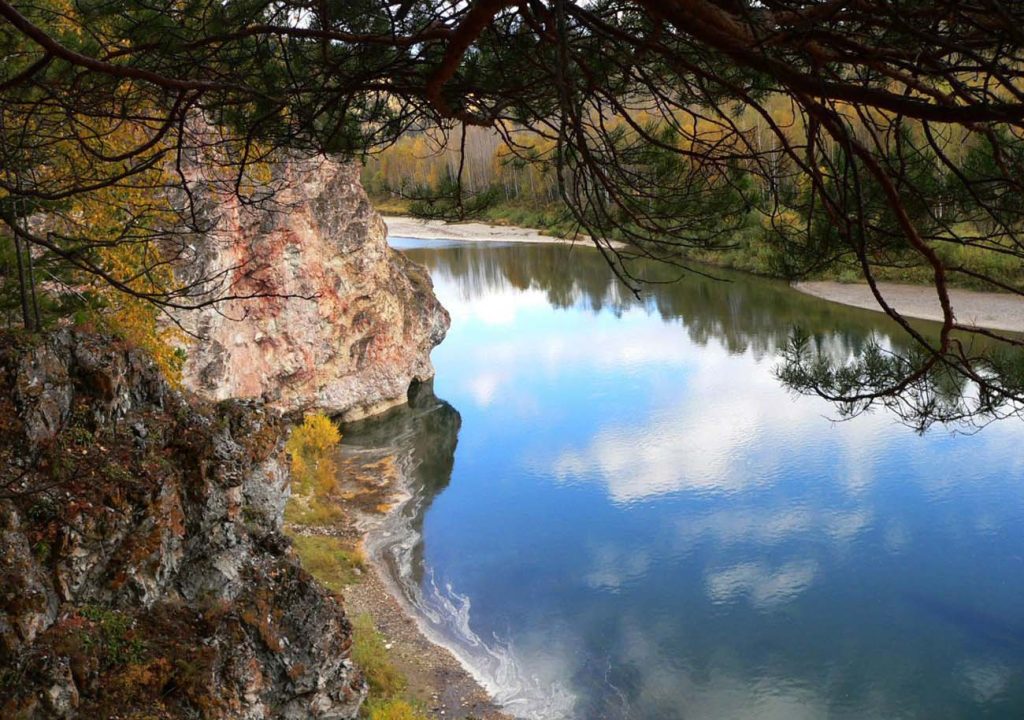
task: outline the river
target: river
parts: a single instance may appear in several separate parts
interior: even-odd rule
[[[827,401],[790,393],[776,378],[780,350],[798,324],[833,358],[849,357],[872,341],[899,347],[899,335],[886,317],[800,295],[780,283],[734,275],[718,281],[691,274],[676,284],[651,286],[640,300],[621,289],[594,250],[555,245],[457,243],[392,239],[392,244],[429,268],[439,298],[453,316],[449,337],[432,353],[437,379],[416,392],[410,407],[344,428],[347,453],[390,445],[401,459],[413,496],[370,541],[429,636],[451,648],[512,713],[525,718],[741,719],[1024,718],[1024,424],[1011,419],[974,434],[953,434],[938,426],[921,436],[882,410],[842,422]]]

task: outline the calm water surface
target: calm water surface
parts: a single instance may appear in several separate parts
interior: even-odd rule
[[[794,720],[805,718],[1023,718],[1024,705],[1024,428],[1019,421],[999,423],[976,435],[915,434],[882,412],[836,424],[834,408],[817,398],[793,397],[774,378],[779,350],[796,323],[815,334],[818,345],[840,359],[860,350],[870,337],[897,344],[886,318],[798,295],[781,284],[746,278],[719,283],[693,276],[674,286],[655,286],[642,302],[619,291],[594,251],[554,246],[391,241],[430,269],[437,294],[452,316],[451,332],[432,355],[437,373],[433,388],[420,388],[409,408],[346,429],[346,453],[390,446],[413,481],[414,498],[371,543],[432,636],[453,648],[514,714],[531,718],[652,718]]]

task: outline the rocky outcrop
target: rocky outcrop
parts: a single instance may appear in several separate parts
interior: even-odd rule
[[[198,405],[169,388],[150,361],[106,338],[64,330],[33,340],[0,336],[0,718],[355,718],[366,686],[349,658],[351,631],[339,598],[324,590],[299,566],[280,528],[287,487],[278,414],[251,400]]]
[[[353,420],[402,402],[411,383],[433,377],[428,352],[443,339],[450,319],[435,297],[426,271],[386,245],[386,226],[370,204],[360,184],[358,164],[323,159],[292,161],[275,165],[268,186],[280,188],[273,199],[256,206],[242,206],[236,199],[208,191],[205,212],[216,231],[196,240],[198,259],[188,269],[194,278],[215,277],[224,282],[219,291],[240,297],[180,318],[201,340],[187,348],[186,386],[211,399],[262,397],[275,407],[288,411],[318,409]]]

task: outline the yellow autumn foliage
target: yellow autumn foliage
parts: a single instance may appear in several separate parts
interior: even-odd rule
[[[335,423],[323,413],[313,413],[305,416],[303,423],[292,430],[286,443],[286,450],[290,456],[293,480],[299,492],[325,494],[335,489],[337,469],[332,452],[340,441],[341,435]]]
[[[152,300],[182,299],[182,280],[175,274],[182,243],[167,242],[184,228],[180,188],[186,174],[197,173],[209,191],[263,197],[273,182],[271,150],[207,124],[200,114],[179,126],[167,127],[165,99],[133,79],[113,83],[102,100],[70,109],[60,102],[43,102],[30,88],[11,93],[0,106],[0,132],[21,137],[24,154],[9,159],[0,172],[9,184],[19,185],[23,178],[54,200],[39,201],[33,208],[36,233],[68,254],[57,260],[37,246],[37,293],[51,294],[64,313],[76,312],[77,319],[148,351],[172,384],[179,385],[189,338]],[[102,46],[98,55],[125,50],[124,42],[109,28],[84,23],[80,6],[70,0],[48,0],[31,8],[32,16],[61,37],[86,37]],[[3,38],[10,62],[28,67],[40,51],[34,44],[11,35]],[[191,160],[197,169],[179,167],[181,154],[198,148],[202,153]]]
[[[131,122],[112,112],[108,118],[91,115],[52,116],[58,110],[44,106],[31,116],[20,112],[19,107],[0,107],[0,127],[21,127],[26,134],[50,138],[45,148],[47,160],[19,169],[38,185],[58,190],[72,177],[81,185],[96,185],[89,192],[70,192],[61,202],[39,207],[40,234],[82,258],[82,265],[72,263],[52,271],[44,265],[38,269],[43,291],[77,299],[81,313],[79,319],[148,351],[173,385],[180,383],[187,336],[172,323],[164,322],[160,310],[144,298],[168,296],[177,285],[172,262],[159,241],[180,222],[167,189],[171,184],[173,170],[163,162],[133,172],[130,159],[108,164],[97,158],[119,157],[150,142],[158,130],[144,121]],[[76,128],[78,134],[55,135],[53,127],[66,123]],[[158,142],[152,152],[170,148],[171,138]],[[84,268],[89,264],[116,282],[111,282]],[[122,180],[103,180],[124,173]],[[145,117],[145,107],[138,114]]]

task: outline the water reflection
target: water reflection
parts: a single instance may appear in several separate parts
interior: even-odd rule
[[[473,304],[475,313],[497,312],[491,320],[508,322],[516,304],[544,302],[547,306],[560,309],[590,309],[593,313],[608,312],[616,316],[638,308],[684,325],[690,341],[703,346],[713,340],[734,355],[749,352],[757,359],[776,354],[786,343],[794,326],[804,328],[823,348],[843,357],[857,354],[876,333],[889,334],[898,327],[889,318],[873,312],[824,302],[792,291],[785,283],[717,269],[706,270],[713,278],[690,273],[683,282],[674,282],[680,271],[655,263],[635,267],[641,277],[648,282],[640,299],[622,288],[599,253],[590,248],[559,245],[523,245],[512,247],[495,243],[452,245],[439,252],[419,241],[393,239],[393,244],[430,269],[432,276],[455,287],[460,302]],[[917,323],[922,329],[937,328],[935,323]]]
[[[428,266],[454,323],[448,338],[434,353],[437,392],[460,410],[433,399],[435,422],[346,432],[345,441],[361,448],[392,443],[416,449],[406,467],[419,484],[400,524],[388,529],[395,576],[431,631],[450,645],[522,716],[548,718],[1015,718],[1024,715],[1024,468],[1020,423],[997,425],[976,436],[914,435],[882,412],[835,425],[827,402],[788,394],[772,372],[793,324],[798,321],[839,358],[855,352],[871,339],[897,346],[886,318],[800,296],[779,283],[739,278],[725,284],[694,277],[680,285],[656,287],[644,301],[619,294],[599,258],[582,250],[548,246],[421,246],[407,251]]]
[[[471,627],[472,600],[448,583],[437,579],[424,555],[424,520],[435,498],[450,483],[461,420],[459,414],[451,405],[435,396],[432,383],[415,384],[410,390],[408,403],[379,416],[345,425],[342,451],[346,458],[364,466],[386,458],[393,462],[410,493],[395,511],[367,537],[366,549],[374,561],[382,564],[407,607],[419,617],[421,629],[435,642],[452,649],[491,693],[510,708],[539,709],[549,717],[562,717],[571,706],[571,699],[557,682],[541,686],[526,673],[508,643],[494,638],[482,639]]]
[[[387,528],[373,536],[373,549],[388,566],[392,576],[410,580],[412,585],[420,585],[424,578],[423,545],[421,541],[423,520],[435,496],[448,486],[452,472],[461,419],[459,413],[448,403],[435,396],[432,382],[414,384],[410,389],[407,404],[359,422],[349,423],[345,428],[343,451],[349,458],[361,460],[365,464],[386,456],[395,463],[398,474],[404,479],[411,494],[389,521]],[[386,540],[402,541],[393,543]]]
[[[458,286],[461,300],[473,298],[472,311],[493,323],[509,323],[517,306],[524,302],[544,303],[549,307],[610,313],[617,316],[639,309],[658,315],[667,322],[682,322],[692,343],[704,346],[715,341],[731,354],[751,353],[756,360],[771,357],[777,361],[775,370],[787,387],[801,394],[818,394],[834,398],[861,396],[859,402],[835,401],[834,416],[848,416],[879,405],[906,424],[922,431],[936,423],[971,430],[1016,412],[1024,418],[1024,410],[992,388],[1012,389],[1024,381],[1024,353],[1009,350],[981,336],[954,336],[979,362],[992,386],[985,392],[942,363],[920,376],[917,372],[925,360],[920,346],[910,342],[906,332],[885,315],[824,302],[793,292],[785,283],[707,268],[713,279],[692,271],[679,282],[679,270],[654,262],[631,264],[638,276],[647,281],[641,299],[622,289],[600,254],[588,247],[531,246],[507,252],[494,245],[451,246],[442,254],[422,250],[413,240],[409,253],[430,265],[433,271]],[[939,324],[912,320],[911,325],[924,337],[937,340]],[[650,349],[649,343],[629,348],[634,351]],[[870,397],[887,388],[881,397]]]

